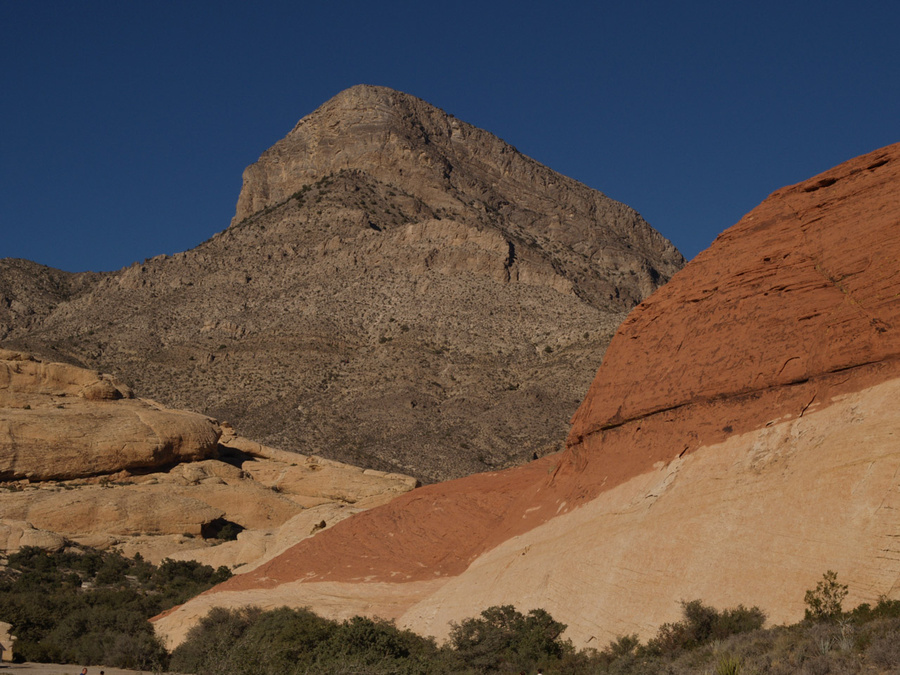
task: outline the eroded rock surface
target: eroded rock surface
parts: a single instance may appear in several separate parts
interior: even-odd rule
[[[198,414],[171,410],[134,398],[130,389],[109,376],[65,364],[41,362],[22,353],[0,350],[0,480],[28,479],[33,481],[77,478],[115,473],[122,470],[153,470],[176,463],[215,456],[220,431],[214,420]]]
[[[621,634],[649,635],[662,623],[680,618],[680,600],[699,598],[718,607],[759,604],[775,623],[800,619],[804,593],[830,568],[852,589],[848,603],[900,597],[896,512],[900,504],[900,419],[895,401],[900,393],[900,144],[854,159],[808,181],[776,192],[634,311],[615,336],[589,394],[575,416],[566,451],[515,469],[429,486],[350,519],[157,620],[158,629],[173,644],[212,606],[293,604],[338,617],[361,613],[396,619],[399,624],[443,639],[451,624],[496,603],[546,609],[566,624],[577,647],[599,645]]]
[[[895,145],[840,165],[803,183],[778,190],[694,259],[690,268],[629,315],[607,357],[612,366],[601,368],[573,423],[573,437],[587,435],[604,426],[712,398],[739,395],[802,383],[819,376],[900,356],[900,275],[896,253],[900,245],[900,216],[896,201],[898,168]]]
[[[233,567],[256,563],[356,512],[383,503],[416,486],[415,478],[363,469],[324,459],[273,449],[236,436],[230,426],[197,414],[168,409],[152,402],[134,398],[130,389],[111,376],[65,364],[43,362],[27,354],[0,350],[0,551],[14,551],[27,545],[58,549],[72,542],[101,548],[116,547],[128,555],[139,553],[155,563],[165,557],[191,559]],[[223,544],[219,533],[227,526],[238,539]]]

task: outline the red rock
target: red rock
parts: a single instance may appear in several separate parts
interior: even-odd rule
[[[570,444],[603,428],[658,412],[704,401],[804,382],[826,374],[894,358],[900,353],[900,267],[897,260],[900,253],[900,145],[893,145],[850,161],[802,183],[778,190],[712,244],[654,295],[633,311],[617,332],[583,404],[573,417]]]
[[[656,413],[656,424],[686,426],[681,436],[687,449],[766,423],[775,412],[793,404],[797,413],[817,396],[816,388],[792,386],[815,380],[831,394],[843,390],[825,376],[838,373],[892,359],[900,353],[900,144],[852,160],[808,181],[778,191],[721,236],[664,287],[633,311],[613,340],[586,399],[574,417],[569,449],[561,466],[552,458],[504,472],[484,474],[416,490],[305,542],[254,574],[272,585],[313,569],[316,579],[341,580],[366,578],[396,582],[398,572],[408,581],[460,573],[478,554],[556,514],[549,506],[563,500],[572,506],[651,468],[656,461],[673,459],[658,455],[658,430],[629,429],[622,435],[596,439],[584,457],[583,437]],[[245,575],[230,582],[234,587],[254,584],[253,577]],[[762,392],[768,394],[762,409],[753,409]],[[687,425],[678,409],[692,406]],[[521,514],[546,502],[531,518]],[[884,377],[876,370],[865,382]]]

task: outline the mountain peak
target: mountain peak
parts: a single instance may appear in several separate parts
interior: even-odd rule
[[[364,84],[357,84],[340,92],[320,106],[320,109],[333,106],[353,107],[362,104],[375,104],[379,103],[392,106],[397,106],[414,101],[431,106],[421,99],[409,94],[385,86]]]
[[[609,275],[635,274],[642,298],[684,265],[684,260],[673,245],[647,224],[636,211],[525,156],[495,135],[466,123],[416,97],[384,87],[357,85],[339,94],[299,121],[288,135],[265,152],[256,163],[247,168],[233,223],[244,222],[260,212],[281,206],[295,194],[342,171],[355,171],[415,201],[418,210],[483,229],[493,229],[515,246],[524,248],[542,241],[581,250],[587,266],[596,268],[609,282],[591,290],[581,289],[591,301],[629,308],[641,299],[633,295],[624,299]]]
[[[417,106],[425,106],[437,110],[425,102],[410,95],[387,87],[359,84],[342,91],[299,120],[290,133],[295,134],[306,126],[319,124],[334,125],[343,122],[358,123],[364,121],[389,124],[392,119],[397,123],[402,117],[412,115]],[[346,125],[343,130],[348,131]]]
[[[233,225],[190,252],[146,261],[64,293],[22,295],[11,321],[3,316],[4,269],[0,267],[0,324],[21,349],[114,372],[142,394],[176,407],[189,407],[234,424],[241,434],[270,444],[432,481],[514,464],[563,442],[567,425],[615,326],[631,308],[681,268],[682,256],[632,209],[528,158],[488,132],[473,127],[410,95],[364,84],[342,92],[311,113],[247,169]]]

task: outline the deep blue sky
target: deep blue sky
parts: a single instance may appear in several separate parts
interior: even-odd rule
[[[21,257],[70,271],[118,269],[134,261],[191,248],[229,225],[240,188],[242,170],[307,114],[341,90],[358,83],[384,85],[413,94],[503,138],[528,156],[634,207],[690,258],[778,187],[804,179],[857,155],[900,140],[900,4],[896,0],[841,2],[685,2],[631,0],[627,2],[360,2],[42,1],[0,0],[0,257]]]

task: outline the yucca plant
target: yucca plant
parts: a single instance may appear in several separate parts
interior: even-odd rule
[[[716,675],[739,675],[742,671],[742,660],[738,657],[730,655],[724,655],[718,659],[716,666]]]

